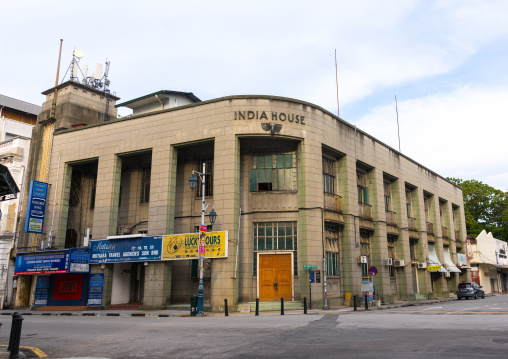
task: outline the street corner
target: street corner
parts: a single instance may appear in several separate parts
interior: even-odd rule
[[[38,358],[47,358],[47,355],[40,349],[35,347],[31,347],[24,346],[20,347],[19,358],[33,359]]]
[[[22,359],[47,358],[47,356],[41,349],[33,347],[24,346],[20,346],[19,349],[19,358]],[[10,358],[11,352],[7,350],[7,345],[0,345],[0,359],[6,358]]]

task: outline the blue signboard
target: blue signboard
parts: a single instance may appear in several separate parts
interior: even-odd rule
[[[89,273],[89,265],[90,249],[86,248],[87,249],[70,249],[69,266],[69,272],[76,273]]]
[[[99,240],[91,240],[90,264],[106,263],[127,262],[154,261],[161,260],[162,246],[162,236],[152,236],[148,237],[143,237],[123,239]]]
[[[313,270],[309,270],[309,282],[311,283],[315,283],[315,271]]]
[[[14,275],[21,275],[44,274],[68,273],[69,269],[69,251],[61,252],[54,253],[50,252],[36,253],[25,253],[17,254],[16,259]]]
[[[35,294],[34,305],[37,306],[46,306],[47,304],[49,289],[50,280],[50,276],[49,275],[47,276],[38,276],[37,279]]]
[[[90,278],[88,296],[88,300],[87,305],[102,305],[102,300],[104,280],[104,273],[90,273]]]
[[[27,215],[25,223],[25,229],[24,229],[26,233],[42,233],[43,229],[48,185],[47,183],[32,180],[30,183],[30,189],[29,193]]]

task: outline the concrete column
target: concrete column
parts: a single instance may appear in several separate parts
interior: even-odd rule
[[[391,184],[392,196],[393,210],[396,214],[399,232],[398,238],[396,242],[396,258],[404,260],[405,264],[404,267],[396,267],[395,269],[397,280],[397,286],[399,299],[406,300],[410,299],[415,300],[413,293],[412,270],[410,251],[410,244],[408,228],[408,217],[406,205],[405,184],[403,180],[396,180]]]
[[[120,185],[122,162],[121,158],[114,154],[109,154],[99,157],[96,192],[93,227],[93,235],[94,239],[103,239],[110,235],[115,235],[118,215],[118,205],[120,189]]]
[[[382,170],[376,168],[368,172],[367,176],[368,180],[369,196],[369,200],[372,207],[372,214],[375,230],[370,242],[371,250],[371,260],[368,266],[374,266],[379,270],[375,277],[371,278],[376,286],[376,293],[384,303],[393,303],[394,299],[391,288],[389,269],[385,264],[385,260],[388,256],[388,250],[386,224],[386,215],[384,201],[384,191],[383,174]]]
[[[174,221],[176,182],[177,157],[178,151],[174,146],[163,145],[152,148],[151,182],[150,191],[150,199],[148,213],[148,231],[149,235],[161,235],[174,233]]]
[[[354,295],[361,295],[361,267],[358,263],[358,258],[360,255],[360,246],[359,223],[358,212],[359,214],[356,169],[356,165],[354,156],[344,156],[338,161],[339,173],[339,190],[338,194],[342,196],[343,216],[345,224],[340,234],[340,257],[341,263],[340,272],[342,283],[342,293],[350,292]]]
[[[211,291],[210,295],[211,307],[221,311],[226,297],[231,305],[236,305],[238,301],[237,285],[233,284],[238,280],[234,280],[236,246],[239,218],[239,181],[240,177],[239,156],[239,142],[234,133],[215,137],[214,148],[215,155],[214,160],[213,204],[217,213],[217,219],[214,225],[214,231],[228,230],[228,258],[224,259],[212,259]],[[206,213],[208,214],[211,209],[209,207]],[[208,221],[208,216],[206,216],[204,221]]]
[[[426,230],[426,223],[423,190],[418,188],[413,190],[411,193],[412,205],[413,213],[416,220],[419,238],[416,249],[418,261],[428,264],[429,253],[428,248],[428,242]],[[421,299],[427,299],[432,292],[430,280],[430,273],[425,269],[418,269],[419,297]]]

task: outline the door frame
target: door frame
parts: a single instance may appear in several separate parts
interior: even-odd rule
[[[260,276],[260,255],[275,255],[290,254],[291,256],[291,300],[294,301],[295,282],[294,275],[294,250],[262,250],[257,252],[257,276],[256,280],[257,284],[256,298],[259,298],[260,288],[259,284]]]

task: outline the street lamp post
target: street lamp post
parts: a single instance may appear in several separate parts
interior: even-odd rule
[[[192,191],[196,188],[197,183],[197,179],[194,174],[198,175],[202,182],[202,199],[201,222],[201,226],[204,226],[204,218],[206,210],[210,204],[205,203],[205,198],[206,164],[207,163],[203,162],[202,173],[194,170],[193,169],[192,174],[189,180],[189,184]],[[204,316],[204,308],[203,299],[204,295],[203,278],[203,257],[201,254],[201,247],[204,246],[204,242],[202,243],[199,237],[198,256],[199,278],[198,295],[197,316]],[[213,208],[212,204],[212,210],[209,215],[210,223],[214,225],[217,215]]]

